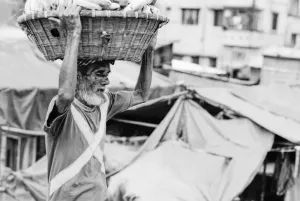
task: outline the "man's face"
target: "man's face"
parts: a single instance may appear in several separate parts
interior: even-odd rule
[[[78,93],[79,97],[85,101],[88,105],[101,105],[104,101],[105,100],[103,94],[109,82],[108,76],[110,72],[110,64],[108,63],[100,62],[96,62],[85,67],[83,68],[87,69],[79,74],[78,83]]]

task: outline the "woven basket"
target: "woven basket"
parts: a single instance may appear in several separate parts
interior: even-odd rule
[[[168,22],[168,18],[158,15],[149,14],[138,12],[131,12],[126,13],[121,11],[102,11],[82,10],[80,13],[82,25],[81,39],[79,45],[78,60],[124,60],[136,62],[140,61],[143,54],[155,34],[160,27]],[[28,37],[36,44],[47,60],[63,59],[66,46],[66,30],[58,25],[53,26],[54,23],[47,18],[50,17],[58,17],[54,12],[38,12],[31,14],[24,14],[18,18],[18,22],[21,28],[26,32]],[[103,40],[103,33],[106,33],[110,35],[110,40]]]

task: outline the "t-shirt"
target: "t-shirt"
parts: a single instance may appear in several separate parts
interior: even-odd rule
[[[46,146],[48,161],[48,181],[49,181],[60,172],[66,168],[82,154],[89,145],[86,139],[77,126],[73,118],[70,107],[62,114],[58,115],[54,119],[50,119],[57,110],[55,103],[57,96],[52,99],[49,107],[44,128],[44,129],[47,134],[46,141]],[[102,201],[105,199],[107,187],[105,174],[101,172],[101,164],[94,156],[84,166],[79,173],[51,195],[48,199],[50,201]],[[132,106],[133,102],[133,92],[122,91],[115,93],[107,93],[109,101],[107,120],[111,118],[116,114],[125,110]],[[89,108],[76,99],[72,103],[83,116],[89,125],[93,133],[97,133],[101,117],[100,107]],[[103,152],[104,138],[100,144],[101,149]]]

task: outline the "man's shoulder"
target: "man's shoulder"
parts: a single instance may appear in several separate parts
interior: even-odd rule
[[[69,115],[68,116],[69,110],[69,108],[66,109],[63,113],[59,113],[58,110],[56,103],[58,97],[57,95],[53,97],[49,104],[48,110],[46,115],[45,122],[43,128],[46,133],[52,133],[52,134],[56,133],[58,127],[60,127],[64,124],[63,123]]]

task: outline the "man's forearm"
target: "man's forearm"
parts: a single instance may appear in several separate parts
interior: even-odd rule
[[[153,59],[154,50],[151,48],[147,48],[142,58],[142,63],[140,72],[135,89],[136,92],[140,95],[143,100],[144,101],[148,99],[152,78]]]
[[[58,108],[60,111],[62,110],[74,99],[77,79],[77,63],[78,49],[80,37],[80,32],[75,32],[71,34],[71,32],[67,37],[67,43],[65,53],[65,55],[60,72],[59,79],[59,85],[58,100],[60,103]]]

